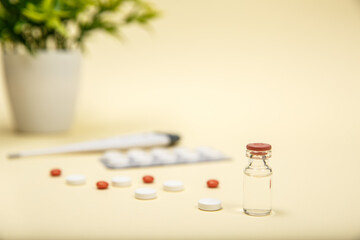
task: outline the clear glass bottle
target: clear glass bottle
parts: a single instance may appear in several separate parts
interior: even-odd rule
[[[268,164],[268,160],[271,156],[271,145],[263,143],[252,143],[247,145],[246,155],[249,161],[249,165],[244,169],[244,182],[243,205],[243,209],[246,214],[254,216],[265,216],[270,214],[272,209],[271,190],[271,182],[272,170]]]

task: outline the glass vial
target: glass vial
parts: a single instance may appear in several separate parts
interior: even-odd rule
[[[247,145],[246,155],[249,161],[249,165],[244,169],[244,182],[243,205],[243,209],[246,214],[254,216],[265,216],[270,214],[272,209],[271,190],[271,182],[272,170],[268,164],[268,160],[271,156],[271,145],[263,143],[252,143]]]

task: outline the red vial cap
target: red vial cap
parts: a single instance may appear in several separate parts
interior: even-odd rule
[[[272,148],[270,144],[262,143],[251,143],[246,146],[246,147],[248,150],[259,151],[267,151],[272,149],[270,148]]]

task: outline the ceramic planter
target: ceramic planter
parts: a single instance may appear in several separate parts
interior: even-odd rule
[[[74,113],[75,102],[78,90],[81,62],[81,53],[77,51],[41,51],[34,56],[11,53],[3,53],[3,59],[6,85],[13,115],[16,129],[20,131],[33,132],[55,132],[67,130],[71,125]]]

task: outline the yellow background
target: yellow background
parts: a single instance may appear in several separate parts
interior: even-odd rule
[[[163,17],[152,24],[152,28],[147,32],[139,28],[132,28],[125,31],[128,40],[123,44],[103,35],[95,35],[89,42],[89,52],[84,56],[83,76],[74,125],[69,132],[49,135],[20,134],[12,131],[11,117],[3,81],[0,91],[0,239],[139,239],[199,238],[218,239],[312,239],[316,238],[354,239],[360,237],[360,160],[358,155],[360,126],[359,102],[360,74],[360,1],[237,1],[189,0],[175,1],[155,0],[155,5],[163,11]],[[191,147],[209,145],[222,150],[233,158],[231,162],[121,170],[107,170],[98,161],[99,154],[79,154],[39,157],[9,160],[5,157],[9,152],[54,146],[83,140],[151,130],[174,131],[183,135],[181,146]],[[242,212],[242,169],[246,166],[245,145],[250,142],[267,142],[273,145],[273,158],[269,161],[274,171],[273,188],[274,215],[261,218],[245,216]],[[159,198],[151,201],[140,201],[133,198],[134,189],[143,185],[140,178],[145,174],[155,175]],[[132,187],[123,189],[111,188],[105,191],[97,191],[94,184],[98,180],[107,180],[116,175],[130,175],[134,181]],[[83,173],[88,177],[87,185],[79,187],[65,186],[64,178],[49,178],[49,169],[60,167],[64,174]],[[195,207],[201,197],[215,197],[223,201],[223,210],[216,212],[202,212]],[[166,193],[161,190],[161,182],[169,178],[182,179],[185,183],[185,191],[181,193]],[[220,179],[220,189],[207,189],[204,184],[209,177]]]

